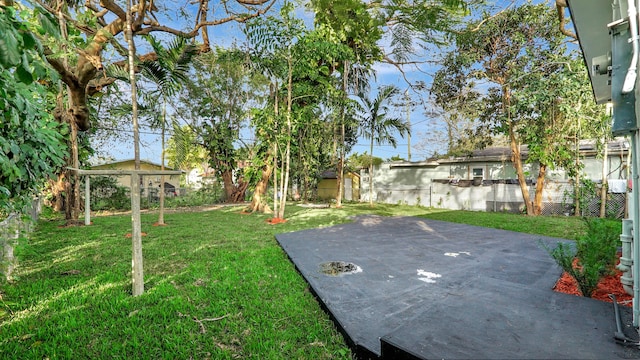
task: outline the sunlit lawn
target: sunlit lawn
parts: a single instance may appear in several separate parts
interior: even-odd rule
[[[387,205],[347,204],[343,208],[311,209],[290,205],[287,209],[287,224],[271,225],[266,223],[267,215],[243,215],[238,206],[203,212],[172,213],[164,216],[168,226],[153,227],[157,214],[144,214],[142,218],[145,283],[145,293],[138,297],[131,297],[131,242],[127,235],[132,227],[130,215],[94,217],[92,226],[60,227],[62,220],[39,222],[36,232],[16,250],[20,261],[12,283],[0,283],[0,358],[19,359],[70,358],[228,359],[239,358],[270,359],[347,359],[352,356],[343,339],[310,292],[306,284],[275,240],[275,233],[332,225],[348,221],[350,215],[366,213],[421,216],[570,238],[582,231],[582,222],[573,218],[532,218],[519,215],[440,211],[417,207]]]

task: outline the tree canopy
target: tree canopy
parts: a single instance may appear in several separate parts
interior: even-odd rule
[[[357,116],[356,97],[362,93],[361,102],[369,107],[372,78],[380,89],[390,89],[373,77],[376,64],[385,63],[396,67],[407,81],[408,91],[423,89],[422,83],[406,76],[409,69],[421,71],[440,59],[443,67],[436,73],[431,93],[448,122],[449,154],[457,154],[488,145],[499,139],[510,144],[523,190],[523,197],[532,214],[538,211],[540,198],[531,201],[525,191],[526,177],[520,162],[520,144],[528,145],[528,161],[541,164],[536,184],[543,184],[545,169],[561,166],[576,174],[580,166],[575,160],[575,141],[581,135],[597,131],[574,124],[579,117],[602,118],[601,111],[581,95],[587,83],[584,70],[574,53],[567,49],[556,12],[546,5],[528,3],[472,18],[466,16],[479,1],[446,0],[428,1],[311,0],[305,3],[314,16],[313,26],[299,15],[293,3],[275,4],[275,0],[195,1],[185,5],[145,0],[133,1],[130,14],[120,1],[91,1],[34,0],[32,6],[3,7],[3,37],[0,41],[0,77],[14,86],[2,88],[5,108],[14,107],[8,118],[26,111],[21,127],[36,123],[38,129],[3,130],[3,177],[13,180],[32,175],[15,160],[26,161],[29,148],[45,147],[49,152],[32,153],[30,161],[39,165],[46,153],[49,165],[62,165],[64,145],[57,145],[69,132],[72,144],[75,130],[92,129],[91,96],[101,97],[102,104],[111,101],[104,88],[125,94],[127,89],[117,89],[113,69],[123,73],[138,72],[143,96],[134,103],[163,129],[167,118],[177,118],[174,161],[187,158],[181,147],[194,141],[207,150],[209,162],[231,196],[239,178],[238,164],[251,159],[252,172],[246,178],[256,190],[260,181],[279,189],[286,196],[289,181],[295,183],[298,190],[312,186],[319,171],[330,168],[341,174],[348,154],[358,135],[367,135],[370,141],[393,141],[402,121],[389,133],[389,126],[371,130],[371,124]],[[231,46],[211,45],[209,27],[232,22],[242,22],[246,44]],[[127,54],[124,35],[127,15],[131,18],[133,36],[149,38],[149,45],[140,40],[131,43],[151,52],[137,55],[133,65],[123,60]],[[183,54],[169,50],[172,44],[180,43],[199,55],[193,66],[186,61],[175,68]],[[196,139],[179,139],[181,126],[188,123],[196,135]],[[429,51],[451,42],[451,50],[441,57]],[[133,105],[120,108],[122,117],[127,122]],[[26,87],[36,89],[28,100],[35,108],[26,107]],[[30,131],[34,138],[14,136],[20,131]],[[178,93],[178,82],[188,82],[187,90]],[[7,194],[15,189],[0,184],[0,193]],[[157,100],[171,104],[166,113]],[[47,108],[54,117],[35,111]],[[275,207],[285,207],[284,196]],[[453,138],[461,138],[463,143],[454,145]],[[382,118],[395,118],[389,111]],[[37,59],[43,53],[47,62]]]
[[[528,215],[541,213],[542,193],[547,169],[562,166],[574,172],[575,157],[576,119],[580,116],[598,117],[604,111],[577,94],[588,86],[588,79],[576,53],[567,49],[564,35],[558,31],[558,21],[555,11],[546,5],[526,3],[520,6],[508,9],[496,15],[484,14],[482,19],[468,25],[467,30],[456,36],[455,49],[448,53],[442,69],[437,72],[432,90],[437,103],[446,111],[465,116],[477,122],[471,134],[476,145],[490,145],[497,135],[506,138],[511,149],[512,157]],[[527,144],[529,153],[526,161],[539,164],[534,201],[530,199],[521,150],[521,144]]]

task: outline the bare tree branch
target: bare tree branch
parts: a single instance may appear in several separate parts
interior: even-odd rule
[[[116,4],[111,0],[100,0],[100,6],[117,16],[117,17],[123,21],[126,21],[126,11]]]
[[[493,15],[484,19],[479,23],[478,23],[476,27],[471,30],[471,32],[475,32],[479,30],[481,26],[485,24],[488,21],[498,16],[511,7],[515,2],[515,0],[512,0],[512,2],[500,11]]]
[[[53,54],[54,49],[47,54],[47,58],[54,69],[60,73],[62,79],[70,88],[73,114],[80,130],[84,131],[90,128],[86,95],[94,94],[115,81],[106,77],[95,79],[96,75],[103,69],[101,56],[106,44],[111,43],[118,52],[125,50],[115,38],[123,32],[127,16],[127,12],[120,6],[116,0],[84,0],[85,10],[96,19],[98,27],[91,26],[76,18],[73,11],[60,14],[66,22],[86,34],[88,42],[83,48],[76,47],[77,61],[71,62],[67,65],[62,61],[58,60]],[[162,32],[188,38],[195,38],[201,32],[205,44],[199,51],[205,52],[210,50],[209,37],[207,31],[208,27],[230,22],[244,22],[262,15],[271,9],[277,0],[235,0],[238,6],[248,10],[242,14],[233,13],[232,9],[227,9],[227,16],[221,19],[213,20],[208,20],[209,0],[196,0],[199,6],[194,27],[190,30],[182,30],[160,24],[154,13],[158,11],[153,0],[137,0],[130,13],[133,18],[133,35],[143,35],[155,32]],[[58,11],[52,7],[50,2],[45,0],[34,0],[34,3],[53,15],[58,15]],[[219,0],[224,6],[228,5],[226,0]],[[156,55],[147,54],[150,58]]]
[[[254,5],[252,6],[262,5],[272,0],[235,0],[239,3],[245,5]]]
[[[386,56],[384,56],[383,61],[387,63],[394,66],[395,67],[399,70],[402,76],[406,83],[410,85],[411,83],[412,82],[408,79],[403,67],[402,68],[402,63],[401,63],[394,61],[388,57]]]
[[[66,84],[71,86],[79,83],[77,77],[70,71],[65,67],[62,61],[58,58],[54,58],[52,53],[49,49],[45,49],[45,55],[47,60],[52,67],[57,71],[60,76],[62,81]]]
[[[179,312],[178,311],[178,316],[181,317],[191,317],[191,319],[199,325],[200,329],[200,333],[204,334],[205,332],[206,334],[206,329],[203,323],[203,322],[208,321],[217,321],[221,320],[230,316],[230,314],[225,315],[220,317],[212,318],[199,319],[195,316],[191,316],[183,314]]]
[[[567,21],[565,17],[565,8],[568,8],[566,0],[556,0],[556,10],[558,15],[559,23],[559,29],[562,34],[575,40],[577,40],[577,35],[566,27]]]

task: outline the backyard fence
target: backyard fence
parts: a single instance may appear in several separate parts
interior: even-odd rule
[[[10,279],[15,265],[14,247],[16,244],[20,235],[21,220],[17,214],[13,213],[0,223],[0,271],[6,279]]]
[[[130,209],[130,189],[122,186],[96,186],[91,189],[90,204],[91,210],[105,210]],[[159,204],[159,198],[160,188],[140,188],[141,200],[141,207],[144,208]],[[172,188],[165,190],[166,198],[183,197],[196,191],[185,188]],[[85,199],[85,191],[83,187],[81,190],[81,198]],[[84,205],[84,200],[80,202]]]
[[[25,221],[22,214],[15,213],[11,213],[7,218],[0,222],[0,274],[8,280],[9,280],[16,265],[16,260],[14,254],[14,248],[17,244],[18,240],[32,230],[32,225],[37,221],[41,208],[41,203],[39,197],[33,201],[30,208],[25,210],[25,214],[31,219]]]
[[[444,209],[498,212],[521,212],[525,209],[520,187],[516,181],[476,181],[472,180],[455,182],[446,180],[440,181],[434,180],[422,187],[374,183],[373,200],[382,203],[417,205]],[[574,187],[569,182],[547,181],[543,190],[542,215],[574,215],[575,210],[573,196]],[[618,218],[625,218],[627,193],[607,193],[606,211],[607,217]],[[580,216],[599,216],[601,199],[598,193],[581,200]],[[369,187],[367,182],[362,182],[361,201],[369,201]],[[535,186],[530,184],[529,191],[532,201],[535,194]]]

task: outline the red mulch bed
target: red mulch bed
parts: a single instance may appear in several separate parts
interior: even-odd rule
[[[632,307],[632,296],[626,293],[620,281],[621,272],[616,269],[614,275],[608,275],[601,279],[591,297],[595,299],[608,302],[612,302],[612,301],[608,294],[615,294],[617,302],[621,305]],[[578,289],[577,282],[570,275],[564,272],[552,290],[578,296],[582,296]]]
[[[270,218],[266,220],[266,222],[272,225],[279,224],[287,222],[287,219],[280,218],[274,217],[275,218]]]

